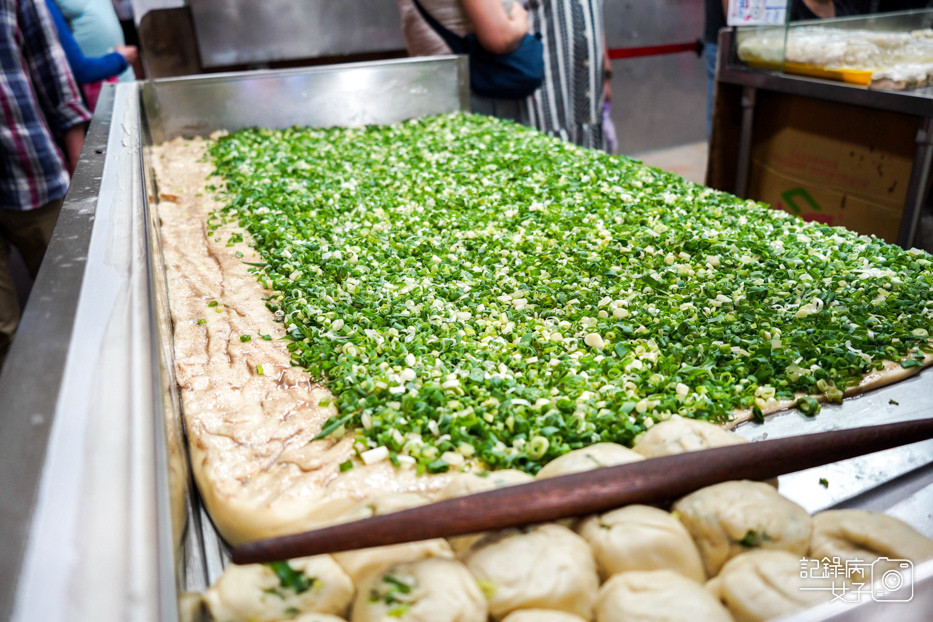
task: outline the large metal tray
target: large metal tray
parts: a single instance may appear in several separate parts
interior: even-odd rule
[[[340,125],[388,122],[469,107],[465,58],[445,57],[284,71],[218,75],[123,85],[105,90],[54,239],[0,384],[0,496],[5,500],[0,515],[0,620],[174,620],[187,617],[186,592],[201,590],[219,576],[225,562],[223,546],[201,508],[187,472],[178,399],[172,376],[170,327],[155,213],[147,197],[156,196],[144,147],[180,135],[205,135],[215,130],[249,126]],[[899,516],[933,537],[933,441],[781,477],[781,492],[813,511],[836,505],[879,509]],[[777,414],[764,423],[739,425],[738,432],[752,440],[933,415],[933,371],[928,370],[907,381],[824,409],[815,419],[793,411]],[[812,612],[811,619],[845,619],[863,608],[850,606],[840,612]],[[933,573],[918,567],[917,578]]]

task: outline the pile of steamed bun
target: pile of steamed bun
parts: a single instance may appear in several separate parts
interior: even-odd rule
[[[670,511],[637,504],[576,520],[455,538],[434,540],[289,560],[288,565],[305,579],[300,589],[288,588],[270,565],[229,566],[221,578],[203,594],[202,601],[216,622],[343,622],[492,622],[753,621],[775,618],[832,599],[831,581],[841,585],[841,577],[822,579],[801,576],[802,560],[859,560],[870,563],[879,558],[908,559],[916,563],[933,557],[933,542],[899,520],[883,514],[854,510],[825,511],[811,517],[804,509],[779,494],[772,482],[730,481],[703,488],[675,502]],[[650,429],[633,449],[606,443],[575,451],[549,463],[537,477],[548,477],[705,448],[745,442],[742,438],[711,424],[675,417]],[[509,469],[482,475],[460,473],[437,497],[444,499],[532,481],[531,475]],[[414,493],[384,495],[364,502],[346,518],[357,519],[429,503],[430,499]],[[854,574],[847,581],[869,582],[871,578]]]

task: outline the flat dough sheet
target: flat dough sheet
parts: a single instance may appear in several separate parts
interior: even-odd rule
[[[214,167],[205,159],[206,141],[177,139],[154,148],[153,162],[160,192],[158,206],[174,333],[175,369],[189,441],[190,460],[197,484],[217,529],[231,544],[300,531],[332,521],[368,495],[393,492],[420,492],[431,496],[451,480],[450,474],[416,476],[412,470],[397,469],[386,461],[341,472],[338,465],[354,456],[352,434],[338,441],[331,438],[312,440],[335,409],[318,405],[331,394],[291,364],[283,329],[261,299],[269,294],[248,271],[247,261],[261,261],[246,242],[227,242],[236,231],[228,224],[209,235],[207,220],[211,211],[220,207],[203,187]],[[921,370],[888,362],[883,370],[873,373],[845,394],[849,396],[902,380]],[[770,401],[763,411],[768,414],[793,406],[793,402]],[[751,411],[739,411],[727,428],[752,418]],[[933,356],[926,355],[924,365],[933,364]]]
[[[354,456],[353,438],[312,440],[335,410],[318,404],[331,394],[291,364],[282,327],[261,299],[269,294],[248,271],[245,261],[260,261],[246,242],[227,244],[233,230],[228,225],[209,235],[206,222],[211,211],[220,207],[203,188],[214,167],[203,158],[207,142],[176,139],[154,149],[153,160],[160,195],[158,200],[162,245],[174,331],[175,370],[188,437],[192,469],[201,495],[218,530],[231,544],[299,531],[333,520],[361,500],[376,493],[415,492],[430,494],[448,484],[451,475],[416,476],[413,471],[396,468],[386,461],[341,472],[338,465]]]

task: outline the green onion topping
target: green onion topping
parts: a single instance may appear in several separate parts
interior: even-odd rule
[[[273,571],[279,579],[281,587],[290,589],[299,594],[309,590],[314,584],[316,579],[308,576],[303,572],[292,568],[287,561],[280,561],[267,564]]]
[[[265,302],[284,326],[293,362],[324,382],[335,396],[338,412],[317,437],[355,431],[358,453],[381,447],[430,473],[465,467],[522,469],[531,473],[566,452],[601,441],[629,444],[648,427],[675,414],[717,423],[728,421],[740,410],[757,414],[778,401],[794,401],[809,416],[820,410],[814,395],[833,401],[886,361],[922,366],[917,352],[930,352],[933,327],[933,266],[930,255],[796,217],[693,184],[629,159],[582,149],[509,122],[479,116],[453,114],[365,128],[243,130],[220,138],[211,148],[223,208],[212,217],[212,230],[229,223],[248,233],[261,261],[247,264],[260,282],[274,293]]]

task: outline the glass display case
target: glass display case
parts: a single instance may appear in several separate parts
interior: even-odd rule
[[[873,89],[902,90],[921,88],[933,84],[933,9],[916,10],[812,20],[791,21],[783,25],[737,27],[735,37],[735,59],[746,67],[840,81]]]
[[[916,245],[933,248],[933,212],[928,207],[933,164],[933,8],[860,16],[790,22],[783,25],[724,28],[720,32],[707,184],[793,212],[807,219],[844,226],[863,234],[873,234],[907,248]]]

